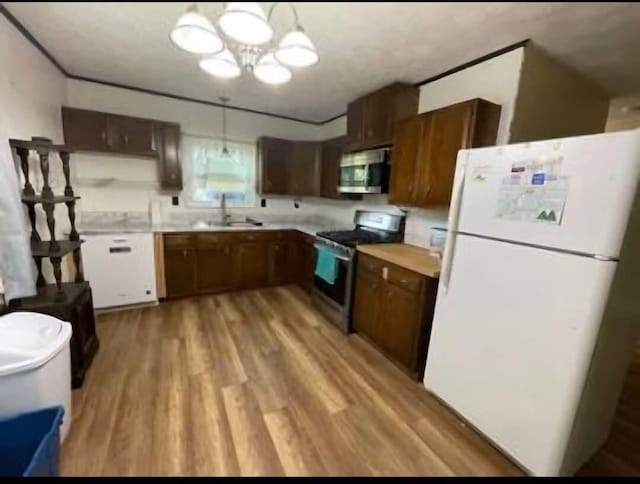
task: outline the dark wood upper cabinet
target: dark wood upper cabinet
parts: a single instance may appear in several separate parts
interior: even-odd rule
[[[62,119],[65,144],[73,146],[76,150],[109,151],[108,136],[107,114],[100,112],[62,107]]]
[[[423,116],[414,116],[398,123],[396,127],[393,152],[392,153],[393,160],[389,183],[389,202],[395,204],[410,204],[413,199],[413,194],[416,187],[415,173],[416,169],[416,154],[420,151],[424,136],[424,132],[428,127],[430,118]]]
[[[321,143],[314,141],[292,141],[291,171],[291,176],[290,185],[292,194],[300,196],[320,196]]]
[[[62,106],[63,128],[65,143],[77,150],[150,157],[158,158],[161,189],[182,190],[182,178],[179,154],[180,136],[180,124],[161,121],[73,108]]]
[[[141,156],[155,155],[155,143],[153,137],[153,132],[154,122],[149,120],[125,116],[109,115],[108,119],[110,131],[113,139],[111,148],[122,153],[143,155]]]
[[[362,97],[349,104],[347,110],[347,123],[348,151],[356,151],[389,145],[393,144],[394,129],[398,121],[416,114],[418,109],[419,89],[412,85],[400,83],[394,83],[379,90]]]
[[[291,190],[291,171],[292,141],[284,139],[265,137],[258,138],[259,178],[259,190],[261,194],[270,195],[283,195],[290,194]]]
[[[328,198],[341,198],[341,194],[338,192],[340,163],[346,143],[346,137],[339,137],[323,141],[321,151],[321,167],[320,196]]]
[[[365,106],[366,98],[362,97],[348,104],[347,109],[347,130],[348,148],[361,146],[364,141],[364,126]]]
[[[161,184],[161,188],[168,190],[181,190],[183,186],[182,174],[180,158],[180,125],[172,123],[158,123],[153,127],[154,139],[154,146],[157,150],[158,156],[159,175]]]
[[[501,108],[500,106],[481,99],[474,99],[411,117],[400,122],[396,128],[391,167],[389,201],[396,204],[426,207],[448,205],[450,201],[457,156],[459,149],[487,146],[495,144]]]

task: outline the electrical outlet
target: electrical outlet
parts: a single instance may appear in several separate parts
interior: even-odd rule
[[[171,198],[171,202],[173,206],[178,206],[179,204],[179,197],[177,196],[172,196]]]

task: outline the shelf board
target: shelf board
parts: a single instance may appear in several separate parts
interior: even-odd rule
[[[14,310],[31,310],[36,311],[40,308],[49,307],[53,304],[71,304],[89,288],[89,283],[85,281],[80,283],[64,282],[60,285],[65,296],[64,300],[60,300],[56,284],[49,284],[37,288],[37,295],[13,300],[10,302],[9,307]]]
[[[23,148],[33,150],[41,149],[45,149],[49,152],[62,152],[71,153],[75,151],[72,147],[65,145],[60,145],[38,140],[35,141],[31,140],[26,140],[10,139],[9,141],[11,148]]]
[[[47,204],[54,204],[65,203],[78,200],[81,197],[77,196],[64,196],[62,195],[51,198],[45,198],[40,195],[22,195],[21,199],[23,203],[28,204],[36,204],[40,203]]]
[[[78,249],[84,241],[80,240],[76,241],[64,240],[60,240],[58,243],[58,249],[54,251],[51,250],[51,241],[31,241],[31,249],[33,257],[61,257]]]

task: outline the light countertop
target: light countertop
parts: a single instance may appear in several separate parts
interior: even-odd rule
[[[92,234],[156,232],[168,233],[175,232],[206,232],[272,230],[297,230],[312,236],[318,232],[330,229],[335,230],[335,226],[328,227],[319,225],[299,223],[266,223],[261,226],[247,225],[215,226],[216,225],[199,227],[186,224],[171,224],[171,223],[156,225],[137,226],[131,225],[127,226],[103,225],[92,225],[80,227],[77,231],[81,234]]]
[[[210,232],[233,231],[250,231],[273,230],[297,230],[313,236],[320,231],[327,230],[327,227],[318,225],[297,223],[265,223],[261,226],[247,225],[215,226],[200,228],[191,226],[173,225],[164,225],[152,228],[154,232]]]
[[[431,255],[427,249],[407,244],[366,244],[357,246],[358,251],[383,260],[409,270],[419,273],[428,277],[436,278],[440,276],[441,264],[439,259]]]

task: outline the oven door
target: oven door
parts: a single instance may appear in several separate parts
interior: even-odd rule
[[[314,274],[314,287],[323,295],[325,300],[327,299],[331,301],[331,305],[337,310],[344,311],[348,304],[349,280],[351,269],[351,258],[338,258],[338,268],[337,275],[334,284],[330,284],[323,279]]]

